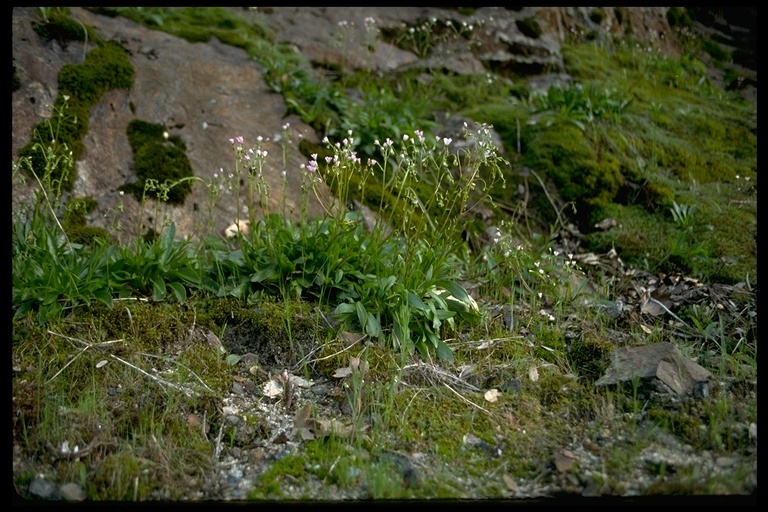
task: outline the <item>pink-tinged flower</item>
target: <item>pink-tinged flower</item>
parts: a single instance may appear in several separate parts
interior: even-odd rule
[[[443,138],[443,142],[445,146],[447,146],[451,144],[452,140],[451,138]]]
[[[237,142],[241,144],[242,144],[244,140],[242,136],[237,136],[239,137],[236,137]]]
[[[421,143],[423,143],[425,139],[423,135],[423,131],[417,130],[415,130],[415,134]]]
[[[230,138],[229,141],[231,144],[234,144],[235,140],[232,138]]]

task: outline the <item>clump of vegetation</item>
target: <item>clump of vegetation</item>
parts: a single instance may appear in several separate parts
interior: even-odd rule
[[[56,41],[63,45],[67,44],[71,41],[84,41],[86,46],[89,40],[93,42],[102,42],[98,35],[79,21],[71,18],[69,9],[64,7],[43,7],[38,8],[43,22],[33,24],[33,30],[42,38]]]
[[[194,174],[186,152],[186,146],[179,136],[169,136],[162,125],[133,119],[128,125],[127,130],[128,139],[134,154],[134,167],[138,181],[121,186],[120,190],[134,194],[140,202],[146,198],[157,199],[172,204],[183,204],[186,197],[192,190],[191,178]],[[166,186],[158,187],[149,185],[150,180]]]
[[[86,225],[86,216],[94,211],[98,205],[97,201],[89,197],[68,201],[62,224],[71,242],[78,244],[92,244],[96,238],[101,238],[105,240],[110,240],[110,235],[105,229]]]
[[[515,21],[518,30],[528,37],[535,39],[537,39],[541,36],[542,32],[541,27],[535,17],[530,17]]]

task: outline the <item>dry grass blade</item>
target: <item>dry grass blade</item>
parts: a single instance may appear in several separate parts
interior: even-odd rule
[[[368,335],[363,335],[354,340],[350,345],[343,349],[333,354],[320,358],[309,361],[308,360],[308,364],[316,363],[317,362],[332,358],[341,354],[352,348],[354,346],[364,340]]]
[[[152,354],[142,353],[138,354],[148,357],[155,358],[174,364],[183,368],[189,372],[199,383],[209,392],[213,394],[215,393],[197,374],[188,367],[184,365],[165,356],[160,356]]]
[[[112,354],[107,354],[112,358],[137,371],[156,382],[162,386],[167,386],[179,391],[181,391],[186,395],[190,397],[196,396],[198,393],[193,390],[180,385],[178,385],[160,378],[152,375],[144,370]]]
[[[420,361],[416,363],[410,364],[403,367],[403,371],[412,369],[421,370],[427,370],[428,373],[436,377],[439,382],[444,384],[448,381],[455,383],[457,383],[468,390],[476,392],[482,391],[477,387],[471,384],[465,380],[441,369],[435,365]]]
[[[442,384],[446,387],[464,401],[486,413],[491,417],[496,417],[493,413],[489,411],[477,404],[466,398],[448,385],[448,384],[444,383]]]
[[[94,344],[93,343],[89,343],[79,339],[66,336],[49,330],[49,334],[63,338],[71,342],[77,342],[85,346],[63,367],[46,382],[46,384],[51,382],[59,375],[81,355],[90,348],[93,348],[103,352],[102,347],[106,345],[112,344],[125,341],[124,339],[116,340],[112,340]]]

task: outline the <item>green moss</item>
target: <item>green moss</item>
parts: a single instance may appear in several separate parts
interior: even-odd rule
[[[528,149],[523,155],[523,164],[546,176],[554,182],[563,201],[576,203],[577,221],[584,227],[591,221],[591,215],[595,208],[602,208],[613,201],[623,180],[619,162],[612,154],[602,151],[577,126],[560,122],[531,132],[528,137]]]
[[[688,27],[692,26],[693,22],[691,17],[685,8],[675,7],[670,7],[667,12],[666,18],[671,27]]]
[[[714,41],[708,39],[702,41],[702,49],[707,53],[717,62],[731,62],[731,54],[727,51],[722,48],[719,44]]]
[[[12,77],[12,92],[15,92],[21,88],[21,82],[18,76],[17,70],[16,69],[14,64],[13,68]]]
[[[91,29],[80,22],[70,17],[68,8],[53,8],[41,23],[33,23],[33,30],[41,37],[48,40],[55,40],[64,45],[71,41],[82,41],[97,42],[101,41],[100,37]]]
[[[63,216],[63,220],[62,224],[71,243],[87,245],[93,244],[94,239],[99,238],[108,241],[112,239],[107,231],[102,228],[87,226],[85,216],[94,211],[98,205],[96,200],[89,197],[73,199],[67,202],[67,207]]]
[[[127,135],[134,154],[134,168],[138,178],[136,182],[121,186],[120,190],[132,193],[140,201],[144,200],[145,194],[147,198],[164,200],[171,204],[183,204],[186,197],[192,190],[192,184],[190,180],[184,179],[194,176],[191,164],[185,152],[186,146],[181,138],[177,136],[165,137],[165,128],[161,125],[138,120],[132,120],[127,127]],[[145,187],[150,179],[155,180],[161,185],[165,184],[169,189],[152,189]]]
[[[83,64],[69,64],[62,67],[58,77],[59,95],[66,95],[89,107],[96,103],[104,92],[114,89],[128,89],[133,85],[134,70],[125,51],[118,42],[108,42],[89,51]]]
[[[541,35],[542,31],[541,27],[536,19],[532,17],[516,20],[515,21],[517,28],[526,36],[534,39],[538,39]]]
[[[296,479],[302,479],[306,478],[306,471],[305,467],[306,459],[302,453],[297,455],[289,455],[275,462],[267,471],[260,475],[252,491],[249,493],[248,498],[252,500],[268,498],[272,499],[276,498],[280,498],[284,496],[282,490],[284,483],[283,479],[287,476]],[[323,439],[308,444],[306,448],[307,452],[309,452],[313,443],[324,443]]]
[[[131,88],[133,80],[134,70],[123,48],[117,43],[109,42],[90,50],[83,64],[69,64],[62,67],[58,77],[59,94],[54,104],[54,115],[52,119],[44,121],[34,127],[31,140],[20,152],[21,157],[29,158],[35,173],[41,176],[48,174],[46,180],[52,183],[60,182],[62,190],[71,191],[76,177],[75,160],[79,159],[83,151],[82,138],[89,130],[90,108],[97,103],[104,92],[118,88]],[[65,144],[71,153],[71,159],[50,160],[46,154],[46,147],[52,147],[57,154],[68,154],[62,149]]]
[[[589,16],[591,21],[592,21],[597,24],[601,24],[604,19],[605,19],[606,15],[605,11],[601,9],[592,9]]]
[[[623,7],[614,7],[614,16],[618,25],[622,24],[626,15],[625,11]]]
[[[566,350],[568,362],[579,377],[586,378],[588,382],[593,382],[599,378],[603,374],[609,363],[609,356],[615,348],[614,342],[598,332],[585,332],[571,340],[570,345]]]

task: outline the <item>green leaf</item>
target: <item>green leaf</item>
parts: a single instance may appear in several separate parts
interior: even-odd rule
[[[260,283],[264,281],[268,281],[278,274],[274,266],[269,266],[258,271],[250,277],[251,282],[256,282]]]
[[[452,281],[446,280],[438,280],[435,284],[437,287],[442,288],[449,292],[449,294],[459,301],[469,305],[470,299],[466,291],[458,284]]]
[[[361,328],[365,330],[367,323],[368,319],[368,315],[363,303],[359,301],[355,303],[355,309],[357,314],[358,322]]]
[[[438,339],[436,347],[436,353],[439,359],[446,361],[450,363],[454,363],[454,356],[451,350],[442,340]]]
[[[350,315],[356,313],[356,305],[352,303],[341,303],[335,308],[334,312],[334,316],[341,317]]]
[[[412,307],[422,312],[427,312],[427,308],[426,306],[419,296],[409,290],[407,293],[408,304]]]
[[[175,296],[180,303],[185,304],[187,296],[186,289],[181,283],[175,282],[169,282],[168,285],[172,290]]]
[[[190,284],[199,285],[201,282],[200,278],[197,272],[193,269],[189,267],[181,267],[176,269],[175,270],[175,274],[186,282]]]
[[[367,316],[367,319],[365,332],[371,336],[375,337],[380,339],[383,338],[383,332],[379,322],[373,314],[369,312]]]
[[[112,296],[110,292],[104,288],[99,288],[93,291],[94,298],[104,304],[110,307],[112,306]]]
[[[161,301],[165,296],[167,292],[165,283],[162,278],[151,278],[150,280],[153,286],[153,300],[157,301]]]

